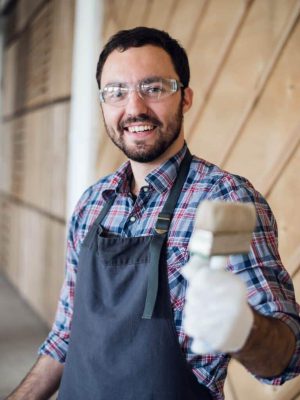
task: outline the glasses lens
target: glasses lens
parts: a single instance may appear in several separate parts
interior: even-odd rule
[[[119,103],[125,100],[128,94],[128,88],[126,85],[118,84],[107,84],[102,91],[102,95],[105,103]]]
[[[143,98],[147,99],[158,100],[161,98],[168,96],[175,92],[177,89],[177,84],[176,80],[170,79],[157,78],[154,80],[146,80],[141,82],[140,85],[140,92]]]
[[[139,88],[140,90],[141,95],[145,98],[159,98],[164,90],[162,80],[157,80],[150,82],[146,81],[142,81]]]

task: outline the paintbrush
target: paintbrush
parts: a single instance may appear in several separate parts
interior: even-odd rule
[[[189,245],[190,252],[204,258],[211,258],[210,263],[211,267],[214,268],[219,265],[220,257],[226,260],[228,255],[241,254],[248,253],[250,248],[250,244],[256,221],[256,214],[254,205],[250,203],[215,201],[210,201],[206,200],[201,203],[196,212],[195,227]]]
[[[215,351],[232,352],[241,348],[247,339],[253,323],[253,313],[247,302],[247,289],[245,284],[238,275],[225,270],[229,255],[244,254],[249,253],[252,234],[256,221],[256,214],[254,205],[250,203],[215,201],[203,201],[196,212],[195,227],[189,245],[191,256],[189,262],[182,268],[182,274],[188,281],[183,325],[187,334],[193,338],[192,349],[195,353],[202,354]]]

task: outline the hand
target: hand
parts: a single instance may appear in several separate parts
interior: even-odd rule
[[[186,302],[184,312],[183,326],[186,333],[193,338],[192,351],[199,354],[219,351],[224,352],[235,352],[241,349],[245,343],[252,327],[254,318],[253,313],[247,302],[247,292],[246,287],[239,277],[223,269],[211,269],[206,261],[194,254],[183,270],[183,275],[188,281],[188,286],[186,296]]]

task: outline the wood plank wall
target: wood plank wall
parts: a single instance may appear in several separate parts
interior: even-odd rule
[[[180,41],[187,50],[191,65],[191,85],[195,93],[194,105],[185,119],[185,130],[188,143],[194,153],[231,171],[246,176],[267,197],[277,217],[282,258],[294,281],[297,297],[300,302],[300,249],[299,240],[300,210],[296,205],[300,196],[300,181],[297,173],[300,163],[300,84],[299,53],[300,45],[300,0],[103,0],[105,5],[103,37],[104,42],[117,30],[142,25],[164,29]],[[62,279],[65,247],[65,203],[67,151],[67,137],[69,118],[71,63],[74,0],[19,0],[9,16],[4,54],[4,80],[3,119],[1,124],[0,149],[0,266],[26,299],[50,325],[52,320]],[[237,363],[231,362],[226,383],[226,400],[300,400],[300,380],[296,379],[280,388],[265,386],[257,382]],[[101,176],[114,170],[124,159],[103,133],[99,149],[97,174]]]
[[[0,267],[23,296],[48,324],[52,323],[63,276],[66,232],[65,209],[67,153],[67,142],[69,119],[74,8],[74,0],[19,0],[7,16],[7,28],[5,34],[3,93],[3,117],[1,125],[0,146],[0,207]]]
[[[191,85],[195,93],[194,106],[185,117],[185,131],[188,143],[193,153],[217,164],[232,172],[245,176],[265,195],[273,210],[278,221],[280,250],[283,261],[293,278],[298,301],[300,301],[300,210],[297,205],[300,198],[300,181],[299,177],[300,157],[300,58],[300,0],[105,0],[105,11],[103,37],[105,42],[116,30],[142,25],[164,29],[180,41],[187,50],[191,65]],[[229,370],[229,376],[226,383],[226,400],[278,400],[288,399],[300,400],[300,380],[296,379],[280,388],[266,386],[257,382],[237,363],[231,362]],[[104,138],[99,149],[99,176],[114,170],[124,159],[110,141]]]

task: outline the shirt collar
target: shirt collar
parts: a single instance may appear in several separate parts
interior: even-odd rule
[[[147,183],[157,191],[161,193],[165,191],[170,190],[178,174],[179,168],[184,157],[187,149],[187,145],[185,143],[180,151],[168,160],[152,171],[147,175],[145,179]],[[103,191],[103,196],[106,201],[114,192],[120,194],[127,196],[130,194],[130,185],[132,178],[132,170],[131,165],[129,160],[121,165],[118,169],[113,176],[109,189]]]
[[[103,199],[108,200],[112,194],[116,193],[121,194],[128,196],[130,193],[130,184],[133,176],[132,171],[131,165],[129,161],[127,161],[121,165],[114,174],[110,183],[109,188],[109,189],[103,191]]]
[[[161,193],[165,191],[170,190],[178,174],[179,168],[184,157],[187,149],[187,147],[185,143],[180,151],[168,160],[152,171],[145,178],[146,182],[156,190]]]

